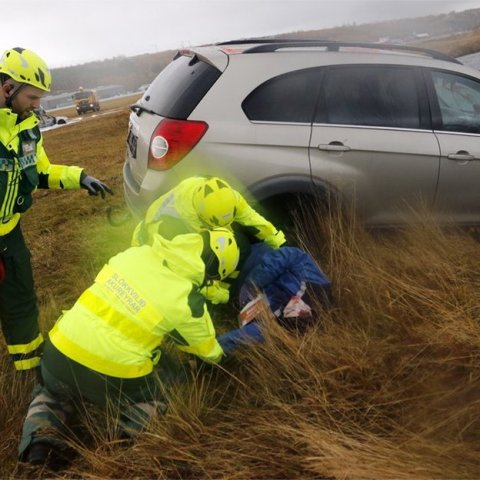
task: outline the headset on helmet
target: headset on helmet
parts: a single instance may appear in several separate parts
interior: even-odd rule
[[[206,267],[206,276],[208,280],[220,279],[224,279],[234,271],[238,264],[239,260],[239,249],[235,240],[233,233],[229,230],[225,228],[215,228],[211,230],[204,230],[200,232],[203,238],[204,242],[202,257]]]
[[[198,187],[193,196],[193,205],[199,216],[206,224],[216,227],[223,227],[231,224],[234,219],[236,212],[236,198],[234,190],[224,181],[217,177],[206,178],[202,185]]]
[[[5,51],[0,59],[0,74],[6,74],[14,80],[22,84],[28,84],[38,88],[49,93],[51,85],[51,73],[43,60],[32,51],[17,47]]]

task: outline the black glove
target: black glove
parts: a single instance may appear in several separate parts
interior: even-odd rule
[[[80,179],[80,186],[88,191],[89,195],[93,195],[97,196],[99,192],[104,199],[105,197],[105,192],[109,193],[109,194],[113,195],[113,191],[105,184],[99,180],[82,172]]]

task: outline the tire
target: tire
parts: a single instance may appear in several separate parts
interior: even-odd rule
[[[310,237],[315,238],[322,243],[322,238],[326,235],[322,228],[329,223],[328,219],[336,215],[341,214],[339,207],[338,199],[329,195],[324,192],[319,192],[315,194],[295,193],[287,193],[280,195],[262,201],[258,207],[258,211],[267,219],[284,232],[287,238],[287,243],[296,244],[297,239],[301,238],[305,240]]]

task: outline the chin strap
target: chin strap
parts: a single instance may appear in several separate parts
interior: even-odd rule
[[[9,96],[5,99],[5,106],[11,109],[12,107],[12,101],[26,84],[24,83],[14,82],[18,85],[11,85],[12,88],[11,88],[9,92]],[[11,78],[7,75],[3,73],[0,73],[0,85],[4,85],[5,82]]]
[[[22,83],[21,83],[16,87],[12,88],[9,92],[9,96],[5,99],[5,104],[8,108],[12,109],[12,104],[13,100],[18,94],[21,90],[26,84]]]

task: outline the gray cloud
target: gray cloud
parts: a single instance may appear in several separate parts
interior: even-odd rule
[[[373,22],[389,19],[414,17],[480,7],[480,1],[408,0],[315,0],[117,0],[24,0],[20,2],[12,2],[8,7],[8,20],[3,20],[0,32],[0,44],[6,48],[17,45],[36,50],[52,67],[70,65],[122,55],[133,55],[197,44],[253,36],[270,35],[275,33],[331,27],[347,24]]]

